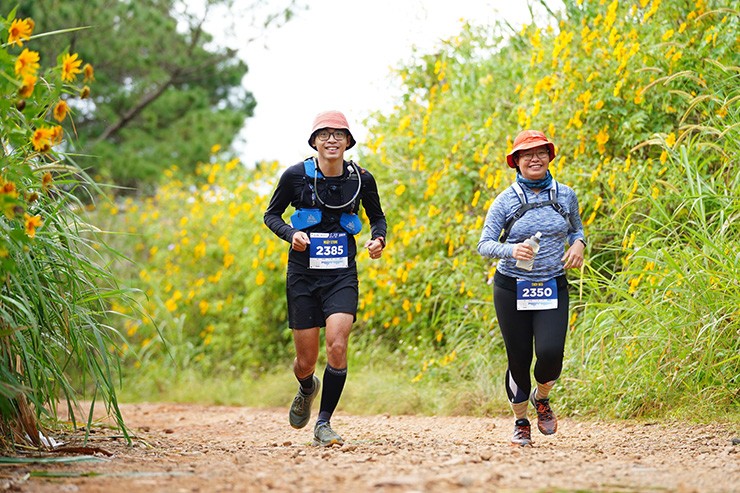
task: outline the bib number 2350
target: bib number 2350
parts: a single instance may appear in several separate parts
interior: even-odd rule
[[[309,268],[314,269],[325,269],[344,268],[348,267],[348,242],[346,233],[317,233],[315,232],[310,234],[310,240],[309,251],[310,255],[309,262]]]
[[[558,306],[558,301],[557,284],[555,279],[551,279],[547,281],[533,281],[517,280],[517,310],[543,310],[556,309]]]

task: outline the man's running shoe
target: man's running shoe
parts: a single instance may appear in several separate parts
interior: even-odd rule
[[[516,420],[515,424],[514,433],[511,441],[513,445],[528,446],[532,444],[531,435],[531,428],[530,423],[526,418]]]
[[[299,429],[305,427],[310,420],[312,404],[315,398],[319,394],[320,386],[320,381],[315,374],[313,378],[314,389],[312,393],[307,396],[300,387],[290,408],[289,415],[289,420],[291,427]]]
[[[535,398],[536,393],[536,389],[534,389],[530,397],[530,401],[533,405],[536,411],[538,420],[537,425],[540,432],[545,435],[550,435],[556,433],[557,429],[557,419],[549,404],[549,399],[543,399],[539,400]]]
[[[314,437],[313,444],[314,446],[329,447],[335,445],[342,446],[344,443],[343,439],[335,432],[331,428],[329,422],[325,422],[316,424],[314,431]]]

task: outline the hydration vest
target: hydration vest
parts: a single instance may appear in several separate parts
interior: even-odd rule
[[[350,212],[342,212],[339,221],[341,227],[350,234],[355,235],[361,232],[362,224],[358,215],[352,212],[361,189],[360,169],[353,161],[349,161],[349,175],[346,181],[357,182],[357,188],[351,200],[340,206],[334,206],[324,203],[318,195],[317,186],[317,180],[326,178],[318,168],[315,158],[309,158],[304,161],[304,178],[311,192],[311,208],[305,208],[297,209],[291,216],[290,220],[293,227],[300,230],[304,230],[320,223],[322,219],[322,209],[333,210],[340,210],[344,209]]]
[[[520,207],[516,210],[512,216],[507,219],[499,237],[499,242],[505,242],[509,235],[514,223],[517,221],[529,210],[548,206],[552,206],[566,221],[571,229],[575,229],[570,215],[561,204],[557,201],[558,193],[558,185],[557,181],[553,180],[553,185],[549,190],[549,200],[541,202],[529,203],[526,198],[524,191],[518,182],[514,182],[511,187],[515,192],[520,202]]]

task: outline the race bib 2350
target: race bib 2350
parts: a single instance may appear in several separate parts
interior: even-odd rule
[[[517,280],[517,310],[545,310],[556,309],[558,306],[558,296],[556,280],[554,278],[547,281],[533,281]]]

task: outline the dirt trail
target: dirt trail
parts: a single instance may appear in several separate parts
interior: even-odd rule
[[[4,465],[0,482],[3,490],[26,492],[220,492],[224,491],[359,492],[543,491],[566,490],[625,492],[641,491],[718,492],[740,492],[740,445],[732,444],[738,430],[726,425],[680,426],[676,423],[647,424],[631,422],[605,422],[562,419],[557,435],[545,437],[534,431],[534,447],[514,447],[507,444],[514,423],[508,418],[388,416],[350,416],[339,412],[331,423],[346,440],[344,447],[324,449],[310,446],[311,429],[293,430],[287,423],[287,410],[169,404],[122,405],[123,416],[137,438],[133,447],[128,447],[108,429],[96,430],[88,446],[101,449],[96,455],[101,461],[54,464]],[[68,447],[76,442],[66,439]]]

